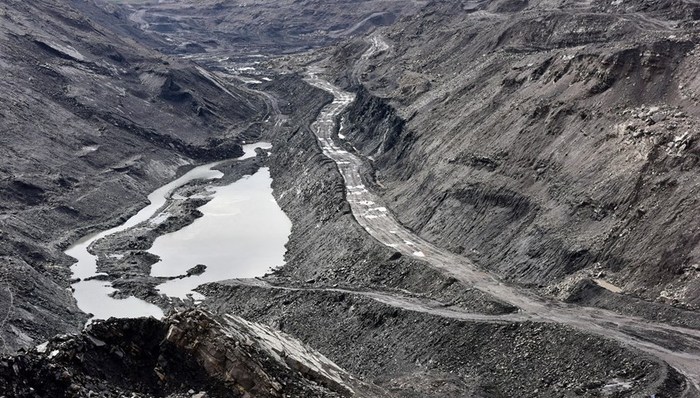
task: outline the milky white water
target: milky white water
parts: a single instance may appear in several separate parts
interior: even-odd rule
[[[250,278],[264,275],[270,268],[284,264],[285,245],[291,232],[291,222],[279,207],[272,195],[271,180],[268,168],[261,168],[255,175],[245,177],[227,186],[212,188],[213,199],[199,209],[204,215],[191,224],[177,231],[158,237],[149,252],[159,256],[161,261],[153,265],[151,275],[156,276],[174,276],[181,275],[198,264],[207,265],[206,271],[201,275],[169,281],[157,287],[159,291],[169,296],[184,298],[196,287],[204,283],[234,278]]]
[[[88,252],[88,247],[94,242],[104,237],[130,228],[159,214],[158,211],[166,202],[173,190],[197,179],[217,179],[222,177],[223,173],[211,169],[222,162],[215,162],[196,167],[177,179],[156,190],[148,196],[150,204],[142,209],[124,223],[114,228],[85,237],[64,252],[78,261],[71,268],[74,278],[86,279],[97,275],[97,257]],[[110,282],[92,280],[78,282],[73,285],[75,298],[80,309],[87,313],[93,314],[93,319],[106,319],[110,317],[126,318],[148,316],[159,318],[163,317],[163,312],[159,307],[134,297],[130,297],[126,299],[115,299],[108,295],[115,291]],[[268,149],[272,146],[268,143],[258,143],[243,146],[245,154],[239,160],[255,156],[255,148]],[[249,189],[264,188],[265,184],[247,185]],[[225,192],[227,187],[214,189],[214,202],[217,198],[219,189]],[[259,215],[261,219],[266,219],[267,215]],[[269,174],[263,173],[263,177],[269,178]],[[281,263],[269,263],[267,267]],[[271,190],[265,192],[271,197]],[[286,240],[281,244],[282,249]]]

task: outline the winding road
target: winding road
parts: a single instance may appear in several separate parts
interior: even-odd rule
[[[354,95],[344,91],[319,77],[318,72],[310,69],[307,83],[333,94],[334,101],[322,109],[318,119],[310,126],[317,137],[324,154],[335,162],[345,182],[347,200],[358,223],[375,239],[403,254],[425,261],[432,267],[490,295],[518,307],[521,312],[516,315],[493,316],[459,315],[460,319],[471,319],[485,321],[501,321],[526,320],[564,324],[585,332],[592,333],[616,340],[662,359],[685,375],[689,382],[683,397],[700,397],[700,330],[671,326],[600,309],[570,305],[540,297],[527,290],[505,284],[492,275],[480,269],[469,259],[439,247],[421,238],[400,224],[382,203],[378,195],[371,192],[363,182],[360,171],[364,164],[362,158],[336,145],[332,137],[335,130],[337,117],[354,101]],[[449,315],[434,308],[428,308],[394,297],[365,293],[372,298],[385,303],[411,310],[418,310],[444,316]],[[374,41],[368,53],[373,54],[382,49],[379,41]],[[455,316],[460,311],[450,310],[449,316]]]

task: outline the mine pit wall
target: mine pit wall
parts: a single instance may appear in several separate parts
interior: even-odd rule
[[[476,312],[497,314],[513,311],[509,307],[441,275],[422,262],[402,257],[393,259],[394,252],[375,241],[356,223],[345,200],[342,178],[334,164],[322,154],[314,135],[306,126],[315,119],[320,109],[331,97],[289,76],[274,83],[275,96],[297,111],[286,127],[270,138],[274,148],[268,162],[273,178],[273,194],[293,223],[285,265],[264,281],[285,286],[281,289],[222,281],[198,288],[207,298],[206,306],[219,313],[234,313],[252,321],[268,324],[301,340],[362,380],[374,382],[403,396],[519,396],[539,389],[539,396],[559,396],[564,391],[591,392],[602,387],[607,379],[615,377],[638,377],[646,380],[632,389],[636,395],[643,392],[677,395],[685,389],[685,380],[676,371],[648,356],[621,346],[617,343],[552,324],[501,322],[491,323],[460,321],[388,306],[359,295],[326,290],[333,287],[361,290],[382,290],[401,295],[407,290]],[[441,392],[423,390],[430,384],[425,380],[435,380]]]
[[[357,295],[328,291],[287,291],[248,286],[234,286],[223,283],[207,285],[203,291],[208,297],[218,297],[208,305],[219,312],[234,313],[252,321],[268,324],[303,341],[352,374],[367,382],[373,382],[403,397],[454,397],[467,396],[490,397],[515,396],[560,397],[573,392],[582,396],[598,396],[613,379],[638,380],[631,389],[618,396],[682,396],[686,381],[678,372],[652,358],[607,339],[584,334],[560,325],[533,323],[493,323],[462,321],[391,307]]]
[[[698,106],[675,88],[694,80],[690,43],[658,42],[609,53],[603,51],[565,61],[555,56],[517,71],[520,77],[502,79],[500,87],[471,85],[456,95],[445,96],[439,105],[430,105],[404,117],[399,115],[407,108],[400,97],[381,98],[364,86],[356,87],[357,99],[346,114],[347,137],[363,154],[374,159],[377,178],[386,189],[381,194],[402,223],[432,242],[464,255],[505,278],[524,285],[546,286],[555,284],[578,272],[590,275],[601,274],[624,291],[648,300],[657,300],[697,309],[700,297],[698,201],[700,140],[682,136],[697,125]],[[517,56],[507,61],[494,61],[486,71],[510,70],[527,61]],[[491,103],[476,105],[468,99],[485,95],[481,90],[498,90]],[[588,90],[567,92],[569,84],[583,84]],[[488,82],[494,75],[475,78]],[[369,82],[376,92],[383,86]]]
[[[184,159],[193,162],[177,150],[153,149],[126,170],[99,173],[99,169],[89,169],[76,189],[72,186],[77,180],[70,181],[71,186],[42,190],[42,203],[20,210],[19,214],[23,219],[15,215],[3,221],[4,229],[0,234],[0,262],[2,269],[0,276],[0,318],[5,320],[0,325],[0,334],[4,343],[0,348],[7,353],[38,344],[57,333],[78,332],[87,321],[87,317],[77,306],[72,293],[69,289],[72,260],[62,252],[72,242],[88,234],[118,225],[147,204],[146,196],[152,191],[172,179],[181,172]],[[240,145],[232,145],[230,150],[218,154],[226,157],[241,153]],[[46,181],[34,179],[34,183],[46,187]],[[143,147],[149,144],[141,141],[134,144]],[[118,152],[124,148],[116,147],[113,151]],[[18,195],[11,191],[5,191],[11,195]]]
[[[17,209],[16,214],[2,220],[3,230],[0,234],[0,262],[3,268],[0,276],[0,317],[8,316],[0,326],[0,332],[4,343],[0,351],[12,352],[20,348],[34,345],[57,333],[78,332],[88,318],[77,307],[69,287],[71,259],[62,252],[69,244],[90,233],[116,226],[147,204],[146,195],[182,172],[184,164],[234,157],[243,154],[240,145],[230,141],[216,140],[227,131],[214,128],[205,131],[215,138],[206,143],[192,144],[148,128],[115,122],[108,131],[121,136],[116,144],[104,145],[110,149],[94,156],[89,154],[61,169],[54,169],[52,174],[0,182],[7,199],[6,204]],[[65,156],[71,149],[55,144],[52,156]],[[125,158],[129,160],[119,167],[109,167]],[[142,154],[132,155],[136,149],[142,150]],[[25,198],[34,198],[37,202],[30,202]]]
[[[148,193],[172,179],[188,164],[241,155],[242,151],[235,138],[248,133],[262,118],[263,103],[242,96],[235,99],[200,75],[193,66],[171,59],[167,61],[145,49],[119,42],[113,46],[101,42],[110,42],[110,36],[102,36],[94,43],[84,36],[61,30],[68,37],[86,39],[72,44],[92,60],[85,64],[53,50],[45,36],[5,35],[4,29],[0,34],[5,56],[12,59],[3,84],[7,92],[0,100],[0,108],[8,110],[0,119],[6,139],[0,147],[0,194],[4,216],[0,218],[0,321],[1,351],[10,352],[40,343],[53,334],[80,331],[87,318],[77,307],[69,288],[71,259],[61,253],[67,246],[84,235],[116,225],[145,205]],[[64,9],[65,3],[26,3],[27,8],[45,10]],[[26,11],[34,20],[39,11]],[[61,20],[45,18],[59,24]],[[233,86],[229,92],[240,92]]]
[[[274,148],[268,161],[273,181],[273,193],[281,207],[292,221],[292,230],[285,257],[286,263],[274,276],[309,286],[333,286],[390,290],[404,289],[480,313],[498,314],[514,312],[516,308],[469,287],[428,267],[425,262],[405,257],[375,240],[356,222],[345,199],[345,188],[342,177],[333,161],[323,155],[315,136],[309,127],[318,114],[320,108],[332,99],[328,94],[308,85],[296,77],[290,76],[275,83],[270,89],[294,110],[286,128],[270,138]]]

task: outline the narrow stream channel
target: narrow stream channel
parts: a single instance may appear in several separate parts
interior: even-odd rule
[[[160,291],[174,297],[184,298],[194,288],[202,283],[231,278],[261,276],[272,267],[283,264],[284,246],[291,230],[291,223],[276,203],[272,195],[270,174],[268,168],[261,168],[258,172],[226,186],[209,188],[213,199],[199,209],[205,215],[188,226],[176,232],[159,237],[150,251],[162,257],[162,261],[154,265],[153,275],[164,276],[178,275],[197,264],[207,265],[207,270],[201,275],[168,282],[158,287]],[[167,202],[174,190],[194,180],[212,180],[221,178],[224,173],[212,169],[222,162],[214,162],[194,168],[182,176],[156,190],[147,197],[151,203],[119,226],[84,237],[64,252],[78,261],[72,267],[73,277],[82,279],[73,285],[75,298],[80,309],[93,315],[93,319],[106,319],[110,317],[131,318],[144,316],[163,317],[163,312],[159,307],[135,297],[116,299],[109,295],[115,291],[110,282],[98,280],[84,280],[100,275],[97,271],[97,258],[87,250],[92,243],[109,235],[126,230],[160,215],[159,211]],[[239,160],[255,156],[255,148],[271,149],[269,142],[243,145],[244,155]]]

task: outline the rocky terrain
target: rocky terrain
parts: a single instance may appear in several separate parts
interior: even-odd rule
[[[156,290],[156,286],[168,280],[184,278],[206,272],[206,264],[199,264],[181,275],[168,277],[151,277],[151,266],[160,260],[157,255],[148,252],[157,238],[166,234],[176,232],[191,224],[203,214],[198,209],[210,201],[212,195],[208,192],[209,188],[228,185],[246,176],[254,174],[264,163],[265,156],[263,151],[257,156],[242,160],[234,159],[220,162],[215,169],[225,174],[214,182],[206,180],[195,180],[173,191],[170,200],[162,207],[168,216],[162,221],[154,224],[151,218],[125,231],[118,232],[96,241],[90,247],[90,252],[97,255],[97,271],[104,274],[98,278],[111,281],[116,290],[115,296],[124,298],[132,296],[147,300],[167,309],[186,305],[179,300],[162,295]],[[178,196],[183,199],[173,200],[172,196]]]
[[[79,335],[56,337],[21,355],[7,358],[0,362],[0,389],[4,396],[21,397],[193,397],[283,397],[302,396],[335,397],[356,396],[379,397],[384,394],[378,388],[359,382],[329,360],[289,336],[262,325],[249,322],[237,316],[218,317],[208,312],[194,310],[173,315],[161,321],[145,318],[134,320],[113,320],[94,323]]]
[[[67,2],[46,0],[33,2],[9,1],[0,5],[0,67],[4,76],[0,84],[3,94],[0,100],[0,125],[2,129],[0,180],[2,200],[0,255],[3,282],[0,291],[1,334],[7,351],[34,344],[58,332],[78,331],[86,318],[75,305],[68,287],[70,261],[58,250],[89,231],[114,223],[143,204],[147,193],[175,176],[180,168],[201,160],[232,156],[239,152],[238,136],[257,135],[266,109],[260,99],[244,93],[232,86],[226,89],[197,71],[195,67],[153,51],[98,24]],[[88,3],[75,1],[83,9],[91,8]],[[93,6],[95,15],[104,14]]]
[[[402,16],[417,12],[428,1],[418,0],[405,1],[399,0],[367,0],[350,2],[337,0],[275,0],[229,1],[214,0],[158,1],[127,0],[117,2],[100,0],[99,4],[123,21],[130,21],[163,42],[160,50],[172,53],[217,55],[221,57],[243,59],[247,56],[260,57],[283,53],[295,53],[336,43],[341,38],[364,34],[379,26],[389,25]]]
[[[420,15],[400,22],[368,40],[352,40],[332,53],[338,82],[358,89],[358,98],[346,118],[348,140],[372,161],[382,196],[402,223],[428,240],[463,255],[512,282],[536,288],[561,299],[629,311],[637,302],[638,313],[664,313],[697,320],[696,310],[700,302],[700,274],[698,270],[698,144],[693,132],[698,126],[697,80],[697,16],[700,5],[692,1],[671,2],[463,1],[455,12],[454,2],[435,2]],[[379,49],[369,57],[360,57],[371,44]],[[604,296],[622,296],[618,304]],[[357,60],[354,68],[347,68],[348,59]]]
[[[0,396],[269,397],[697,397],[700,389],[696,198],[695,20],[700,17],[700,2],[529,0],[401,2],[396,1],[192,2],[44,0],[0,4],[0,65],[6,73],[0,123],[8,139],[0,144],[3,153],[2,270],[7,289],[0,288],[0,317],[7,356],[0,360]],[[172,312],[163,319],[95,321],[79,334],[86,319],[68,291],[71,260],[60,251],[85,233],[119,224],[145,204],[145,195],[194,165],[215,159],[231,159],[219,165],[223,185],[268,166],[275,199],[293,223],[284,265],[264,277],[215,282],[197,288],[204,301],[172,299],[158,293],[149,267],[158,259],[146,252],[158,236],[180,229],[199,217],[205,183],[194,181],[175,192],[184,200],[166,202],[171,218],[154,226],[146,222],[93,243],[90,249],[119,297],[135,295]],[[259,138],[271,142],[273,150],[240,162],[241,143]],[[179,277],[207,272],[205,263]]]
[[[348,204],[343,183],[335,165],[323,156],[314,134],[308,127],[315,118],[320,107],[328,99],[323,91],[311,88],[301,81],[289,79],[289,84],[278,84],[270,90],[276,97],[288,99],[295,110],[291,125],[308,126],[295,129],[284,129],[270,139],[279,150],[273,151],[268,161],[273,177],[273,189],[280,205],[293,221],[292,233],[287,247],[286,264],[273,275],[290,283],[301,282],[307,286],[342,287],[353,289],[386,290],[441,300],[446,303],[485,313],[509,313],[517,310],[513,306],[490,297],[430,268],[423,262],[405,256],[373,239],[357,224]]]
[[[645,396],[672,397],[681,396],[686,388],[683,377],[667,366],[649,357],[605,339],[579,333],[571,329],[539,323],[503,322],[482,322],[412,310],[407,311],[352,292],[333,292],[304,289],[295,291],[221,283],[202,290],[207,294],[219,297],[217,311],[237,313],[249,319],[270,324],[310,344],[336,363],[364,380],[373,382],[399,397],[506,397]]]

